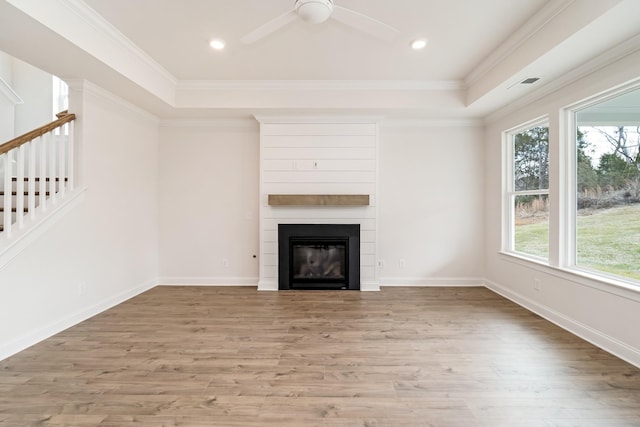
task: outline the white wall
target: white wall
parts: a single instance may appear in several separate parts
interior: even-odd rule
[[[13,100],[9,99],[0,92],[0,144],[1,144],[11,139],[15,136],[14,130],[15,118],[15,105]],[[13,58],[0,50],[0,78],[5,82],[0,84],[4,84],[9,85],[10,89],[13,90],[13,73],[12,68]]]
[[[562,184],[557,175],[563,165],[561,154],[563,148],[559,143],[559,109],[626,82],[640,78],[640,51],[631,54],[548,95],[519,109],[505,110],[497,114],[487,128],[485,144],[485,220],[486,243],[485,259],[487,283],[489,287],[640,367],[640,336],[635,325],[640,325],[640,286],[633,290],[623,288],[546,266],[516,259],[499,253],[501,249],[501,131],[547,114],[550,122],[550,190],[553,216],[559,209],[558,195]],[[551,222],[550,240],[562,242],[557,223]],[[541,281],[541,291],[535,291],[533,285],[536,278]]]
[[[157,121],[94,87],[85,87],[81,93],[72,91],[72,111],[78,115],[77,134],[82,140],[83,150],[85,195],[70,211],[0,270],[0,359],[80,321],[155,285],[158,271],[157,204],[158,184]]]
[[[394,126],[382,125],[379,138],[378,179],[379,192],[373,200],[378,205],[377,232],[377,258],[385,261],[384,268],[377,271],[382,285],[458,285],[481,284],[483,275],[483,136],[481,128],[463,123],[446,125]],[[187,121],[162,124],[160,140],[160,283],[170,284],[257,284],[259,260],[251,257],[259,250],[259,132],[257,124],[194,123]],[[401,270],[397,262],[405,259],[405,267]]]
[[[166,284],[245,284],[256,285],[258,280],[258,231],[259,133],[257,121],[246,123],[169,123],[161,128],[160,145],[160,202],[159,206],[160,222],[160,282]]]
[[[384,262],[379,271],[381,285],[450,285],[481,284],[483,275],[482,251],[483,245],[483,137],[482,128],[469,123],[447,124],[416,123],[411,125],[385,125],[381,127],[379,158],[379,259]]]
[[[19,104],[15,106],[15,125],[14,132],[16,137],[50,122],[53,120],[53,102],[52,75],[14,57],[12,67],[14,89],[23,100],[24,104]]]
[[[20,98],[24,103],[15,104],[0,94],[0,143],[4,142],[50,122],[53,120],[52,101],[52,75],[29,64],[0,51],[0,76]]]

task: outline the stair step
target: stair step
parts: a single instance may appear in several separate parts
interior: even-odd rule
[[[12,196],[16,196],[17,194],[17,192],[16,191],[12,191],[11,194]],[[39,191],[35,191],[34,195],[39,197],[40,193]],[[1,190],[0,191],[0,196],[4,196],[5,192]],[[26,196],[30,195],[29,194],[28,190],[27,192],[26,190],[23,195]],[[46,194],[44,195],[49,196],[50,194],[50,192],[48,191],[44,193]]]
[[[56,177],[54,180],[57,182],[62,181],[60,180],[68,181],[68,177],[63,178]],[[16,182],[18,181],[17,177],[12,177],[12,182]],[[39,177],[37,177],[33,179],[37,182],[38,182],[42,179]],[[48,177],[44,179],[46,182],[50,182],[52,180]],[[23,180],[26,182],[30,180],[28,179],[30,178],[26,177]]]
[[[11,208],[11,212],[17,212],[17,208],[16,207],[12,207],[14,208]],[[28,212],[28,208],[26,207],[24,207],[23,210],[24,213]],[[0,207],[0,212],[4,212],[5,211],[4,207]]]

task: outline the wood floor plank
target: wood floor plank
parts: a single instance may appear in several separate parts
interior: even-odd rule
[[[260,292],[248,287],[157,287],[0,362],[0,425],[5,426],[252,426],[513,426],[640,426],[640,369],[629,365],[484,288],[386,288],[376,293],[340,291],[298,291]]]

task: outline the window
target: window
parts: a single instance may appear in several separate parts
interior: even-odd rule
[[[52,120],[57,119],[56,114],[57,114],[68,109],[68,95],[69,89],[67,84],[61,79],[54,75],[52,78],[52,102],[53,100],[52,109]]]
[[[575,209],[574,222],[575,244],[574,263],[576,267],[598,274],[640,281],[640,88],[588,106],[575,112]]]
[[[68,95],[69,89],[67,84],[57,76],[53,75],[52,78],[52,120],[57,120],[57,114],[62,112],[68,110]],[[60,135],[62,131],[63,135],[68,135],[69,129],[68,125],[54,129],[54,135]]]
[[[538,122],[528,126],[506,133],[507,171],[507,191],[508,221],[506,249],[524,255],[548,260],[549,252],[549,132],[548,125],[544,122]]]

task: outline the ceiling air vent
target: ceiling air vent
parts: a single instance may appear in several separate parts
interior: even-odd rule
[[[532,84],[539,80],[541,78],[533,77],[529,77],[531,78],[526,78],[526,79],[520,82],[520,84]]]

